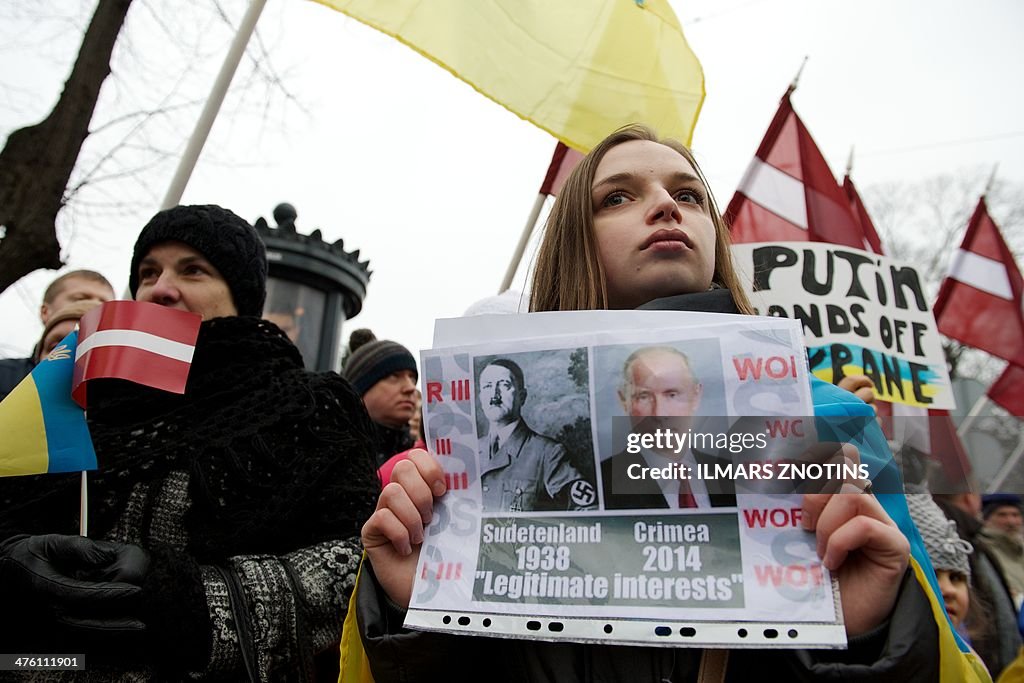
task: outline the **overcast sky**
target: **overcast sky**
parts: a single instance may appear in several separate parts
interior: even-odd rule
[[[262,90],[231,94],[182,203],[219,203],[250,219],[270,215],[275,204],[285,200],[298,207],[300,231],[319,227],[330,242],[342,236],[348,249],[360,249],[374,272],[362,314],[346,324],[345,333],[365,325],[416,350],[429,347],[434,317],[458,316],[472,302],[496,292],[549,161],[555,141],[404,46],[336,12],[304,0],[270,0],[259,27],[272,61],[303,110],[278,95],[264,119],[251,111]],[[999,165],[999,177],[1024,183],[1024,108],[1018,83],[1024,62],[1024,45],[1017,34],[1024,23],[1024,5],[1017,0],[984,0],[968,5],[947,0],[861,1],[816,0],[672,1],[705,74],[707,96],[692,144],[721,206],[726,205],[805,54],[810,58],[792,101],[840,179],[851,147],[857,147],[853,176],[861,189],[886,180],[916,181],[937,173]],[[156,210],[173,170],[173,159],[155,166],[148,191],[131,182],[107,184],[106,196],[132,197],[132,205],[95,225],[77,221],[63,233],[69,266],[98,268],[121,290],[126,286],[131,246],[139,229]],[[0,134],[36,121],[53,105],[81,35],[65,29],[51,43],[27,40],[0,50],[3,83]],[[0,295],[0,315],[4,321],[0,355],[26,355],[42,330],[35,316],[42,290],[56,274],[40,271]],[[161,61],[173,74],[182,55],[156,21],[168,4],[138,1],[129,18],[130,42],[120,45],[114,71],[127,75],[135,63]],[[230,39],[226,29],[211,24],[198,65],[177,75],[191,93],[207,93]],[[184,122],[160,131],[159,145],[182,150],[197,112],[193,107]],[[106,87],[97,121],[108,121],[129,98],[128,87]],[[82,0],[67,21],[81,27],[91,13],[92,3]],[[222,5],[236,23],[247,4],[241,0],[223,0]],[[525,264],[515,282],[523,287]],[[23,14],[15,19],[37,25]]]

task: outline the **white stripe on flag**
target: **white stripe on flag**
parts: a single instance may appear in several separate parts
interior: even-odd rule
[[[93,348],[107,346],[121,346],[137,348],[183,362],[191,363],[195,347],[148,333],[136,330],[102,330],[92,334],[85,341],[78,345],[76,353],[76,361]]]
[[[949,277],[1006,300],[1012,300],[1013,296],[1011,287],[1005,264],[999,261],[959,248],[952,258],[949,270]]]
[[[795,178],[754,157],[737,190],[746,196],[746,197],[804,230],[808,229],[805,192],[803,183]]]
[[[932,449],[931,444],[930,423],[928,419],[928,411],[924,408],[897,403],[893,403],[892,406],[895,440],[901,442],[905,445],[911,446],[924,453],[931,453]]]

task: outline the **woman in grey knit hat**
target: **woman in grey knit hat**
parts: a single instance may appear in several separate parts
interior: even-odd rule
[[[926,488],[919,485],[908,484],[906,497],[911,516],[920,533],[929,556],[935,569],[947,612],[953,625],[961,635],[967,638],[966,622],[971,600],[970,584],[971,572],[968,556],[973,550],[972,545],[958,536],[954,521],[948,519],[934,501]]]

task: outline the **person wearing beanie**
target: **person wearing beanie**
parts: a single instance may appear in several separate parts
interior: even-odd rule
[[[1021,532],[1024,527],[1021,496],[1010,493],[993,493],[984,495],[982,499],[982,514],[984,525],[979,537],[998,560],[1004,577],[1013,595],[1018,611],[1024,601],[1024,537]]]
[[[907,502],[911,517],[920,533],[926,550],[934,568],[950,620],[955,628],[966,637],[967,631],[965,622],[970,604],[969,584],[971,577],[971,570],[968,558],[973,551],[972,545],[958,536],[955,522],[946,518],[925,487],[907,483]]]
[[[407,348],[393,341],[376,339],[372,332],[364,328],[354,331],[350,337],[350,352],[343,369],[343,376],[351,382],[357,392],[361,395],[369,416],[376,426],[378,439],[377,466],[381,465],[395,454],[410,449],[415,441],[410,429],[410,421],[418,409],[416,393],[418,375],[415,359]]]
[[[312,680],[324,661],[336,667],[342,623],[361,555],[358,530],[373,510],[378,483],[374,473],[373,426],[353,386],[336,374],[306,372],[298,350],[278,327],[260,318],[266,293],[266,251],[254,228],[235,214],[218,206],[180,206],[158,213],[140,233],[131,260],[130,289],[135,299],[193,312],[203,316],[184,395],[172,394],[114,379],[96,379],[90,385],[87,419],[101,469],[89,474],[89,537],[78,536],[79,476],[53,475],[0,479],[0,605],[19,618],[0,620],[0,643],[12,651],[84,653],[94,680]]]
[[[981,496],[970,492],[946,494],[934,494],[933,499],[947,517],[956,523],[958,535],[974,547],[974,552],[969,556],[971,571],[970,587],[971,593],[971,615],[968,620],[971,644],[995,679],[1016,658],[1021,647],[1022,639],[1017,627],[1017,612],[1009,589],[1002,575],[999,562],[979,535],[982,528],[981,516],[972,513],[971,501],[975,499],[980,514]],[[929,478],[933,490],[952,490],[945,478],[939,463],[934,463]],[[984,618],[981,622],[974,615],[980,612]]]
[[[232,212],[219,206],[181,206],[159,212],[142,230],[134,247],[129,278],[129,290],[134,298],[188,310],[189,304],[174,295],[182,293],[162,288],[139,296],[140,287],[146,290],[157,284],[164,284],[159,279],[171,265],[181,271],[180,275],[196,275],[196,280],[203,280],[195,267],[197,256],[214,270],[216,277],[230,292],[231,315],[261,316],[266,295],[267,264],[265,247],[262,240],[250,224]],[[210,310],[209,317],[225,312]],[[182,278],[181,285],[190,281]]]

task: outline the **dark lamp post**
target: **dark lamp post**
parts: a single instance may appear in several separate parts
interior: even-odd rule
[[[258,218],[254,225],[266,244],[269,270],[267,294],[263,317],[277,324],[296,344],[302,353],[307,369],[321,371],[341,369],[339,349],[343,323],[360,312],[371,273],[368,261],[358,261],[359,251],[346,252],[341,238],[330,245],[323,240],[320,229],[316,229],[307,235],[298,233],[294,224],[298,214],[292,205],[283,202],[274,209],[273,216],[277,226],[272,229],[264,218]]]

